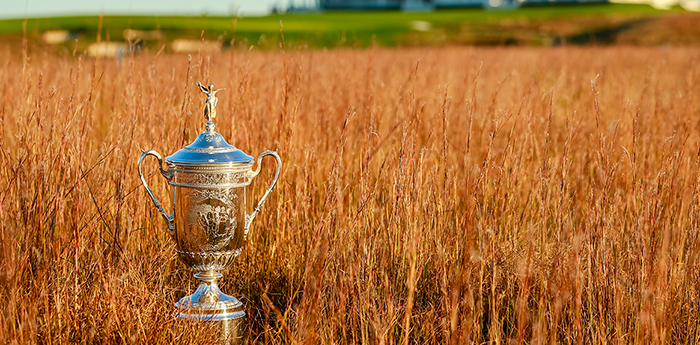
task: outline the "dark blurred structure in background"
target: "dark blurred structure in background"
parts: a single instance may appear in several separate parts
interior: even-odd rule
[[[321,10],[395,10],[399,9],[407,11],[429,11],[442,8],[462,8],[473,7],[496,8],[516,8],[522,5],[538,4],[560,4],[583,3],[605,3],[609,0],[319,0],[318,7]]]
[[[700,0],[318,0],[298,6],[293,1],[285,11],[292,12],[308,12],[332,10],[392,10],[415,11],[431,11],[436,9],[453,8],[469,8],[482,7],[486,9],[514,9],[524,5],[548,5],[571,4],[614,3],[648,4],[658,9],[669,9],[677,5],[689,11],[700,11]],[[276,7],[273,12],[285,12]]]

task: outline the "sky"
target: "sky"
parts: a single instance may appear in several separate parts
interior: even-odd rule
[[[107,15],[113,14],[134,15],[200,15],[204,14],[213,15],[233,15],[237,13],[241,15],[266,15],[274,5],[284,8],[287,7],[288,0],[144,0],[140,1],[128,0],[0,0],[0,18],[16,18],[71,15],[98,15],[102,12]]]

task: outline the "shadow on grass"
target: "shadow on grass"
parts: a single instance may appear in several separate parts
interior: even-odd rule
[[[591,29],[584,32],[563,37],[555,37],[553,40],[552,45],[556,46],[566,44],[582,45],[593,44],[602,44],[604,45],[616,43],[618,35],[650,21],[652,19],[646,18],[627,21],[613,27],[605,28]]]

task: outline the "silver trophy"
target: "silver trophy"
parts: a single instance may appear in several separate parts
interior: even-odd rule
[[[170,233],[177,246],[176,252],[185,264],[197,271],[194,276],[202,282],[193,294],[182,298],[175,304],[177,317],[185,319],[220,321],[229,321],[242,318],[245,314],[243,304],[235,297],[224,294],[217,286],[217,280],[223,276],[219,271],[229,267],[241,251],[251,223],[265,202],[276,183],[281,169],[281,159],[275,151],[266,151],[259,155],[257,168],[253,170],[254,158],[226,142],[222,136],[214,130],[215,124],[211,121],[216,117],[217,92],[225,89],[214,89],[213,84],[206,87],[198,82],[199,89],[207,95],[204,115],[207,121],[205,131],[198,135],[194,142],[166,158],[167,170],[163,170],[163,158],[154,150],[144,151],[138,160],[139,174],[148,194],[168,225]],[[173,187],[172,214],[166,212],[149,187],[143,175],[142,166],[143,159],[149,155],[157,157],[160,172]],[[266,156],[273,156],[277,163],[275,177],[251,214],[246,214],[246,188],[261,170],[261,159]]]

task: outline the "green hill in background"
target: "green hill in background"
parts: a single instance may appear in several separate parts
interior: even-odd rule
[[[668,11],[656,10],[646,5],[593,4],[582,5],[525,7],[517,10],[501,11],[486,11],[482,9],[461,9],[419,13],[392,11],[350,12],[333,12],[310,14],[278,14],[259,17],[243,17],[239,18],[199,16],[195,17],[149,16],[104,16],[100,25],[100,16],[40,18],[27,19],[26,28],[29,39],[40,42],[42,33],[49,30],[67,30],[74,34],[69,44],[87,44],[96,40],[100,31],[102,40],[124,41],[124,29],[158,30],[162,33],[157,40],[142,43],[148,46],[171,42],[178,38],[220,40],[225,47],[235,38],[234,45],[247,47],[253,45],[263,49],[279,47],[281,21],[284,29],[285,43],[288,47],[366,47],[371,45],[390,46],[410,46],[460,44],[481,45],[514,45],[605,44],[617,43],[630,44],[695,44],[700,41],[700,14],[685,12],[679,8]],[[0,20],[0,35],[16,39],[22,35],[25,19]]]

